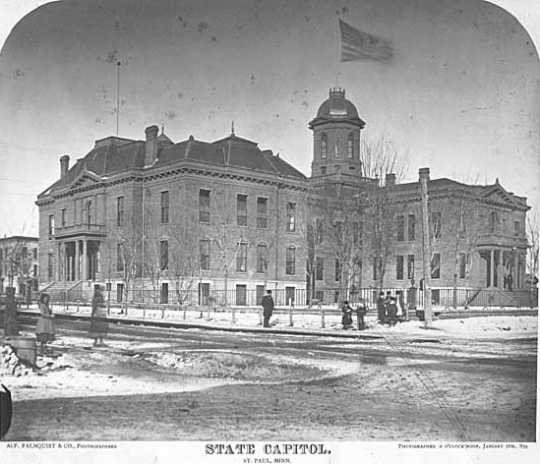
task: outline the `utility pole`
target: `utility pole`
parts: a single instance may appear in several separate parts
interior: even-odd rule
[[[419,178],[421,194],[423,235],[423,269],[424,291],[424,310],[425,328],[432,328],[431,288],[430,284],[431,270],[431,254],[430,233],[428,211],[428,190],[429,168],[419,168]]]

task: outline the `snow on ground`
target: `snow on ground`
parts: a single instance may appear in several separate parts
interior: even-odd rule
[[[382,334],[387,333],[432,336],[442,336],[476,338],[494,337],[499,338],[512,338],[518,336],[537,336],[537,316],[524,316],[515,314],[515,308],[506,308],[508,316],[479,316],[451,319],[440,319],[433,322],[433,330],[423,330],[423,323],[415,320],[399,323],[395,327],[382,326],[376,322],[376,314],[370,313],[366,318],[367,328],[364,333]],[[111,308],[111,317],[121,318],[171,321],[194,324],[202,326],[220,326],[228,328],[262,328],[262,311],[246,308],[223,311],[214,311],[190,309],[184,310],[152,309],[144,309],[129,308],[127,316],[120,313],[120,308]],[[311,330],[317,332],[344,332],[341,322],[341,314],[335,310],[326,311],[322,314],[316,310],[293,309],[291,325],[291,314],[286,310],[276,310],[271,319],[271,325],[276,329],[291,329]],[[71,306],[67,309],[61,306],[55,306],[54,312],[90,316],[90,306]],[[356,327],[356,318],[354,314],[353,319]],[[475,311],[482,308],[470,308]]]

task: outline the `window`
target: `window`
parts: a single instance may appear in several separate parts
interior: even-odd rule
[[[432,225],[433,231],[433,237],[437,239],[441,237],[441,228],[442,220],[441,213],[439,212],[433,212],[431,216]]]
[[[288,247],[286,250],[286,266],[285,273],[288,275],[294,275],[295,273],[295,248],[293,247]]]
[[[206,223],[210,223],[210,191],[201,189],[199,192],[199,222]]]
[[[294,306],[295,300],[295,287],[285,287],[285,298],[287,306]]]
[[[398,215],[396,219],[397,223],[397,241],[404,241],[405,239],[405,219],[403,215]]]
[[[322,166],[320,169],[321,173],[321,175],[326,175],[327,173],[327,168],[326,166]]]
[[[117,302],[121,303],[123,299],[124,289],[124,284],[120,283],[118,283],[117,286],[117,294],[116,298]]]
[[[34,260],[38,259],[37,258],[37,250],[38,252],[37,248],[33,248],[32,251],[32,255]],[[1,260],[1,255],[0,258]]]
[[[258,197],[257,200],[257,228],[267,228],[268,224],[267,215],[267,206],[268,201],[267,198]]]
[[[498,213],[495,211],[491,211],[489,217],[489,232],[492,233],[496,232],[498,221]]]
[[[55,226],[54,215],[49,215],[48,222],[48,233],[50,236],[54,235],[55,231]]]
[[[436,279],[436,278],[440,278],[440,268],[441,264],[440,255],[439,253],[435,253],[432,258],[431,263],[431,278]]]
[[[372,266],[372,278],[373,280],[377,280],[379,279],[380,271],[379,273],[380,269],[381,258],[377,257],[373,257]]]
[[[242,226],[247,226],[247,195],[239,194],[237,196],[237,225]]]
[[[37,277],[38,266],[37,265],[33,265],[33,271],[32,273],[33,277]]]
[[[93,224],[92,223],[92,200],[91,202],[90,200],[86,202],[86,221],[87,225]]]
[[[353,231],[353,243],[354,245],[358,245],[360,241],[360,226],[359,222],[354,221],[352,225]]]
[[[518,221],[514,221],[514,234],[515,236],[519,236],[520,234],[520,222]]]
[[[236,257],[236,271],[239,272],[247,272],[247,243],[238,243],[238,245]]]
[[[121,243],[117,243],[117,257],[116,270],[120,272],[124,271],[124,262],[123,251],[123,247]]]
[[[348,136],[347,145],[347,156],[350,160],[351,159],[353,158],[354,148],[354,133],[350,132]]]
[[[168,242],[167,240],[163,240],[161,241],[160,242],[160,270],[164,270],[168,269]]]
[[[210,284],[208,283],[199,283],[198,286],[198,304],[204,306],[208,305],[208,299],[210,295]]]
[[[265,273],[267,270],[267,245],[263,244],[259,244],[258,246],[257,244],[257,273]]]
[[[161,193],[161,224],[165,224],[169,222],[169,193],[168,191],[164,191],[162,192]]]
[[[66,226],[66,210],[64,207],[61,211],[61,226],[64,227]]]
[[[326,133],[322,133],[321,135],[320,146],[321,158],[323,159],[327,159],[328,141]]]
[[[415,229],[416,224],[415,215],[413,214],[409,214],[408,217],[408,241],[415,241]]]
[[[160,303],[163,304],[168,304],[168,283],[162,283],[161,287],[160,298]]]
[[[22,259],[26,259],[28,256],[28,248],[25,246],[24,245],[21,249],[21,253]]]
[[[409,280],[414,279],[415,273],[415,255],[408,255],[407,258],[407,277]]]
[[[246,285],[242,285],[238,284],[236,286],[236,305],[241,306],[245,306],[247,303],[247,289]]]
[[[201,270],[210,270],[210,241],[208,240],[200,240],[199,244],[200,266]]]
[[[53,253],[48,253],[48,264],[47,268],[48,272],[48,279],[49,281],[53,280],[54,276],[54,265],[53,258],[54,260]]]
[[[315,235],[315,243],[320,245],[323,241],[324,232],[323,231],[324,224],[322,219],[318,218],[315,221],[315,230],[316,228]]]
[[[124,196],[117,197],[117,226],[123,226],[124,222],[124,198]]]
[[[465,235],[466,231],[466,227],[465,212],[463,208],[460,209],[459,224],[459,234],[462,238]]]
[[[315,269],[315,276],[316,280],[318,280],[322,281],[324,277],[324,260],[321,256],[316,258]]]
[[[335,263],[335,280],[336,282],[340,282],[341,280],[341,273],[342,273],[340,260],[336,258]]]
[[[295,231],[296,221],[296,204],[291,202],[287,202],[287,208],[286,212],[287,216],[286,229],[289,232],[293,232]]]
[[[396,258],[396,280],[403,280],[404,276],[404,256],[402,255],[397,255]]]
[[[467,254],[463,253],[459,253],[459,278],[464,279],[462,278],[466,278],[467,262]]]
[[[264,285],[256,285],[256,303],[259,307],[262,303],[262,299],[264,295],[265,287]]]

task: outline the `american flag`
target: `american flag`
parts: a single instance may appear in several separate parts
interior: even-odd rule
[[[389,40],[381,38],[375,36],[361,31],[351,26],[340,19],[339,21],[341,40],[341,62],[371,59],[383,62],[387,62],[391,60],[393,56],[393,51],[392,44]]]

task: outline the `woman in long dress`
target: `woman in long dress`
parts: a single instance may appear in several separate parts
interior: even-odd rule
[[[103,340],[108,331],[108,325],[106,317],[106,310],[104,302],[104,298],[101,292],[101,288],[99,285],[95,285],[94,289],[94,293],[92,301],[92,308],[90,330],[90,334],[94,341],[94,346],[103,345]]]
[[[49,305],[50,297],[47,293],[41,293],[38,305],[40,313],[40,316],[36,328],[36,335],[37,339],[40,344],[40,353],[42,357],[45,351],[45,347],[47,343],[55,340],[55,331],[53,319],[54,315]]]

